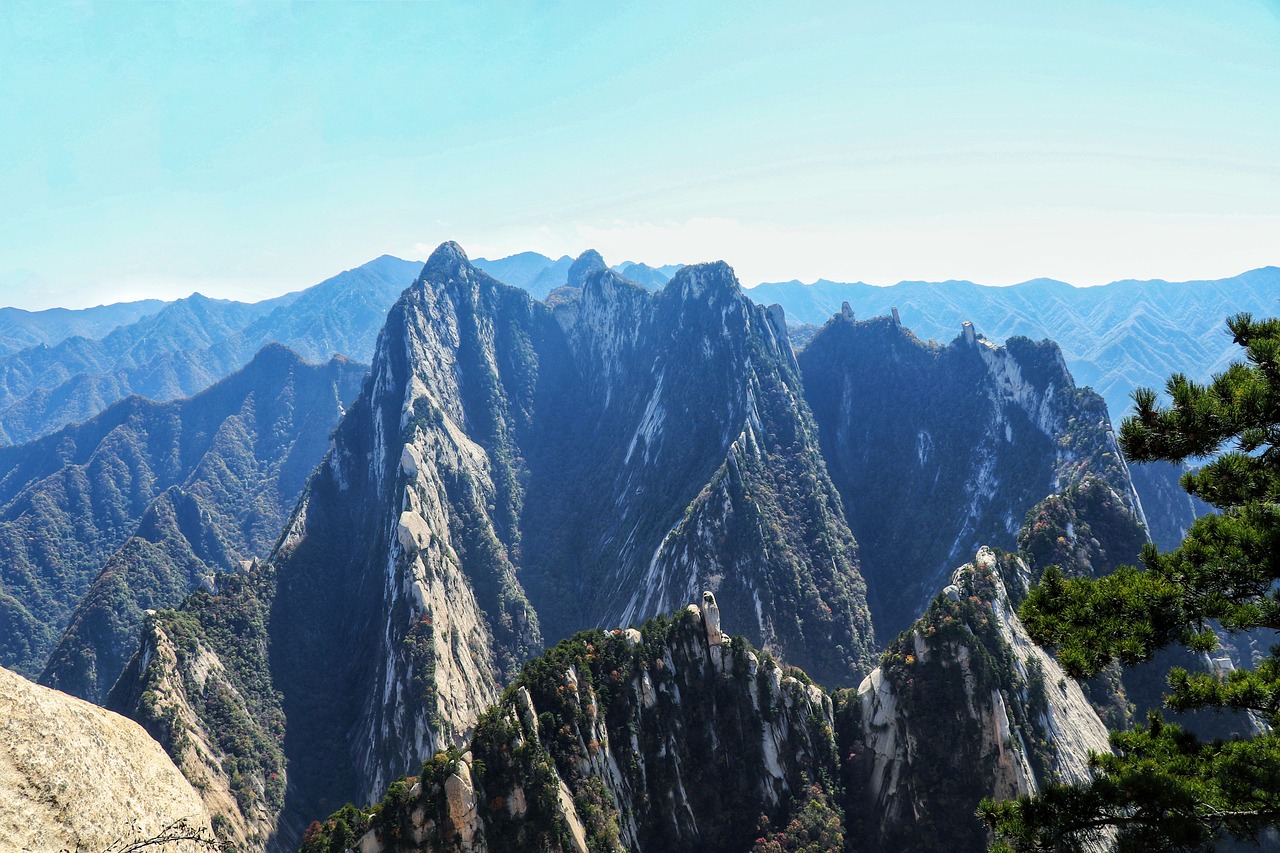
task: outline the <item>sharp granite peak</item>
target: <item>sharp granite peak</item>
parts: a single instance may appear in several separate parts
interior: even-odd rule
[[[429,256],[417,280],[416,284],[423,285],[432,280],[439,279],[452,279],[464,276],[467,271],[474,271],[466,252],[459,244],[453,241],[447,241],[440,244]]]
[[[570,287],[581,287],[588,276],[594,273],[608,269],[601,254],[593,249],[588,249],[577,258],[570,267],[567,276],[566,285]]]

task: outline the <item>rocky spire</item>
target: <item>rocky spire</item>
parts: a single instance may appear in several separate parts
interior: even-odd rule
[[[446,241],[438,246],[432,253],[424,266],[420,279],[425,279],[431,277],[449,277],[454,276],[471,267],[469,260],[464,250],[455,241]]]
[[[600,253],[593,249],[588,249],[577,258],[570,267],[567,277],[567,285],[571,287],[581,287],[589,274],[608,268]]]

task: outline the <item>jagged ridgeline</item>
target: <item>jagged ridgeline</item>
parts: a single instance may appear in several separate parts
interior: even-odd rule
[[[946,347],[920,341],[893,316],[860,321],[848,309],[830,320],[799,353],[799,364],[831,477],[841,494],[848,522],[858,542],[876,628],[880,636],[891,636],[908,627],[945,582],[949,572],[982,544],[1012,549],[1029,510],[1050,493],[1062,493],[1090,477],[1141,521],[1141,507],[1111,430],[1105,403],[1092,389],[1076,387],[1055,343],[1014,337],[998,348],[965,323],[961,335]],[[1133,559],[1137,551],[1124,548],[1123,559]]]
[[[307,830],[303,851],[318,853],[356,848],[367,851],[464,850],[631,850],[746,851],[769,824],[785,828],[811,785],[819,785],[828,842],[842,838],[833,700],[796,669],[787,674],[773,659],[718,631],[719,607],[708,592],[701,608],[692,605],[669,618],[657,616],[639,629],[584,632],[562,642],[530,664],[479,722],[466,752],[444,751],[426,763],[419,777],[395,782],[380,803],[369,809],[346,808]]]
[[[1088,777],[1088,752],[1108,750],[1107,732],[1076,682],[1067,680],[1054,660],[1031,642],[1017,616],[1009,589],[1024,595],[1030,570],[1018,556],[984,549],[951,576],[951,582],[913,627],[888,646],[883,663],[855,690],[823,691],[798,669],[786,668],[719,630],[720,608],[709,592],[701,603],[635,629],[587,632],[564,641],[530,664],[479,722],[468,748],[438,753],[413,776],[394,782],[380,801],[365,809],[349,806],[309,825],[303,853],[443,851],[754,851],[819,850],[882,851],[985,850],[989,837],[974,813],[982,797],[1005,798],[1037,790],[1048,781],[1079,781]]]
[[[223,830],[244,844],[288,848],[311,820],[349,801],[368,802],[440,750],[458,744],[542,644],[594,626],[613,628],[676,609],[711,588],[736,618],[728,627],[833,685],[854,685],[870,668],[873,639],[856,549],[825,466],[781,317],[751,304],[724,263],[683,268],[661,292],[650,293],[585,257],[545,305],[473,268],[456,244],[439,248],[388,315],[364,391],[346,414],[271,558],[253,573],[149,621],[142,649],[113,692],[112,703],[145,721],[191,778],[200,778]]]
[[[857,724],[841,728],[849,820],[862,824],[863,838],[853,849],[870,851],[931,850],[986,850],[989,836],[974,814],[982,797],[1004,799],[1038,790],[1048,781],[1075,782],[1089,778],[1088,753],[1109,751],[1107,731],[1078,683],[1066,677],[1052,657],[1032,643],[1015,610],[1026,591],[1031,569],[1019,556],[982,547],[972,561],[960,567],[914,625],[887,646],[881,665],[858,687]]]

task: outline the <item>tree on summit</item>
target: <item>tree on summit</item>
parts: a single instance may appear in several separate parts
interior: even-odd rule
[[[1114,660],[1129,666],[1149,659],[1160,649],[1176,643],[1202,652],[1215,648],[1214,622],[1229,633],[1262,629],[1280,632],[1280,363],[1280,321],[1239,314],[1226,323],[1247,357],[1201,385],[1175,374],[1166,385],[1172,404],[1164,407],[1150,388],[1134,392],[1136,411],[1121,424],[1120,447],[1130,461],[1212,459],[1197,472],[1183,475],[1182,487],[1219,510],[1196,521],[1177,550],[1162,554],[1148,544],[1140,568],[1125,567],[1102,578],[1069,578],[1051,567],[1023,605],[1022,618],[1036,642],[1052,647],[1063,667],[1076,677],[1093,675]],[[1152,713],[1147,726],[1111,734],[1114,754],[1093,756],[1094,781],[1082,786],[1049,785],[1041,794],[1000,803],[984,801],[978,813],[997,832],[997,849],[1021,851],[1073,851],[1095,846],[1105,832],[1114,832],[1117,850],[1205,850],[1227,837],[1253,842],[1280,822],[1280,648],[1276,645],[1256,668],[1234,670],[1224,678],[1171,669],[1166,704],[1174,710],[1235,709],[1252,713],[1262,734],[1208,743]]]

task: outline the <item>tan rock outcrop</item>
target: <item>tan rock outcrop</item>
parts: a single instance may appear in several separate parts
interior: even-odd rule
[[[153,837],[180,820],[212,839],[209,816],[197,794],[159,745],[134,721],[62,693],[30,682],[15,673],[0,668],[0,837],[6,850],[108,850],[111,846]],[[169,851],[198,849],[190,841],[154,848]]]

